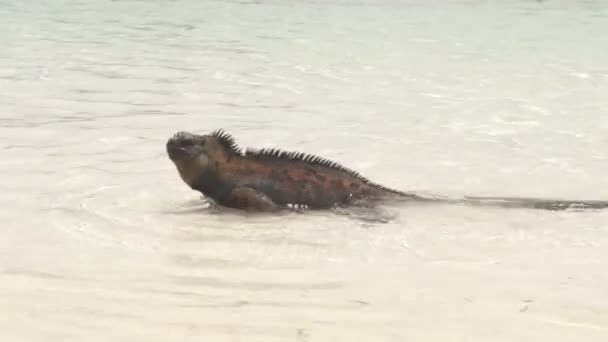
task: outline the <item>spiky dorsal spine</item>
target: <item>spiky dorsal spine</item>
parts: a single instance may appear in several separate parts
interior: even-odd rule
[[[338,163],[316,155],[300,152],[292,151],[288,151],[272,148],[257,149],[249,148],[245,152],[245,156],[254,159],[272,159],[279,160],[300,161],[312,165],[325,167],[345,172],[359,179],[365,183],[369,183],[369,180],[361,175],[357,172]]]
[[[228,151],[234,154],[242,155],[242,149],[238,146],[234,137],[221,128],[211,133],[211,136],[215,137],[222,146]]]
[[[270,159],[279,160],[300,161],[312,165],[325,167],[344,172],[374,187],[395,193],[403,194],[402,192],[389,188],[371,181],[357,172],[338,163],[316,155],[294,151],[286,151],[274,148],[266,148],[260,149],[248,148],[244,151],[238,146],[234,137],[222,129],[218,129],[210,135],[216,137],[221,144],[229,151],[234,154],[244,156],[253,159]]]

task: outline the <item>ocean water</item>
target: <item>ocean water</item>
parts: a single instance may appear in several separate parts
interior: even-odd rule
[[[389,222],[379,223],[327,212],[255,217],[215,211],[182,183],[164,151],[164,141],[178,129],[204,133],[223,127],[243,146],[280,148],[318,154],[353,168],[375,181],[397,189],[454,196],[469,195],[526,196],[573,199],[608,199],[608,5],[603,1],[392,1],[386,0],[286,1],[2,1],[0,5],[0,336],[3,341],[479,341],[607,341],[608,335],[608,212],[548,212],[539,210],[406,205],[382,208]]]

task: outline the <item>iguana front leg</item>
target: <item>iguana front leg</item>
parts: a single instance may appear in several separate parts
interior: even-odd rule
[[[229,207],[251,211],[275,211],[279,210],[279,206],[270,199],[267,195],[252,188],[244,186],[239,186],[231,190],[223,199],[220,204]]]

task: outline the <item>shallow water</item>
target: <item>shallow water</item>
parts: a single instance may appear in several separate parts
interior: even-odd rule
[[[140,1],[87,2],[66,1],[0,1],[0,177],[0,318],[0,338],[7,341],[200,341],[201,337],[214,341],[404,341],[606,341],[608,334],[608,212],[550,212],[530,210],[410,205],[383,208],[389,223],[375,223],[326,212],[253,217],[215,211],[182,184],[163,150],[166,139],[177,130],[204,132],[223,127],[243,146],[274,147],[320,154],[357,170],[373,180],[397,189],[459,196],[464,194],[589,199],[608,199],[608,47],[608,7],[600,1],[451,1],[433,3],[421,1]]]

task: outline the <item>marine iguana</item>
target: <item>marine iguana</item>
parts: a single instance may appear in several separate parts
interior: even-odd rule
[[[383,201],[396,200],[454,203],[542,209],[551,210],[564,210],[570,208],[589,208],[593,209],[608,208],[608,201],[582,201],[502,197],[466,197],[458,199],[448,199],[428,197],[396,190],[373,182],[353,170],[332,161],[316,155],[272,149],[257,149],[249,148],[242,150],[231,135],[221,128],[208,134],[201,135],[183,131],[175,133],[166,143],[167,154],[176,167],[181,178],[191,189],[198,191],[221,206],[250,211],[275,211],[287,208],[306,209],[328,209],[341,206],[373,205]]]

